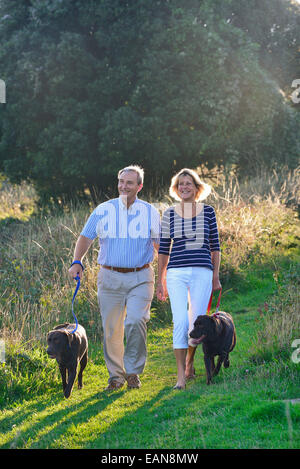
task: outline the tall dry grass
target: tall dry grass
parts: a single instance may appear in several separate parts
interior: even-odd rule
[[[300,296],[299,292],[300,276],[300,270],[299,266],[292,266],[289,271],[285,272],[285,275],[280,284],[277,279],[278,285],[277,294],[270,298],[270,300],[264,304],[263,310],[260,311],[262,321],[260,330],[258,331],[256,339],[250,352],[252,359],[257,362],[264,362],[267,360],[278,360],[290,357],[293,340],[300,338]]]
[[[73,254],[76,239],[88,214],[85,208],[71,210],[66,213],[32,218],[29,222],[13,223],[1,227],[2,240],[0,264],[2,280],[0,290],[0,300],[1,314],[0,319],[1,335],[16,340],[41,340],[49,329],[55,324],[67,321],[73,321],[71,309],[71,301],[75,286],[69,279],[67,273]],[[96,277],[96,245],[88,255],[86,261],[85,281],[82,285],[76,303],[76,315],[87,321],[91,328],[91,336],[99,335],[101,329],[95,293]]]
[[[27,221],[34,212],[37,200],[37,197],[34,188],[30,185],[24,182],[19,185],[9,183],[1,178],[0,174],[0,220],[6,220],[10,218],[14,219],[17,218],[18,220]]]

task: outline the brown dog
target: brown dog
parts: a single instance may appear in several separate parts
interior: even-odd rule
[[[75,324],[66,323],[57,326],[47,334],[47,341],[48,345],[47,352],[50,358],[57,360],[61,375],[64,395],[67,399],[70,396],[76,376],[78,363],[80,363],[80,370],[78,376],[78,388],[82,389],[82,375],[83,371],[86,366],[88,357],[88,342],[85,329],[80,324],[74,333],[70,332],[75,329]]]
[[[232,351],[236,344],[236,336],[235,327],[231,315],[225,312],[218,312],[211,316],[205,315],[198,316],[194,324],[194,329],[190,332],[190,336],[193,340],[194,345],[202,343],[208,386],[211,382],[212,376],[218,375],[222,362],[225,368],[229,367],[229,353]],[[218,356],[218,361],[215,368],[214,356]]]

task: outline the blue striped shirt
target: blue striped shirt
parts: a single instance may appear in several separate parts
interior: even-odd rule
[[[215,213],[213,207],[203,204],[203,209],[198,215],[192,218],[183,218],[177,214],[173,207],[168,208],[164,213],[162,219],[159,254],[171,255],[170,256],[167,268],[195,266],[207,267],[213,270],[211,258],[211,252],[216,251],[220,251],[219,237]]]
[[[102,203],[91,213],[81,233],[85,237],[95,239],[98,235],[100,248],[97,262],[101,265],[107,265],[115,267],[124,267],[131,268],[140,267],[153,261],[154,255],[154,249],[153,242],[159,243],[160,223],[160,216],[158,211],[150,204],[137,198],[128,210],[120,197]]]

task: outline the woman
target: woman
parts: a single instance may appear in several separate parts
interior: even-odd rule
[[[212,290],[221,290],[221,285],[219,279],[220,251],[219,238],[214,208],[199,202],[207,197],[211,190],[210,186],[202,182],[196,172],[190,169],[184,168],[172,178],[169,192],[172,197],[180,201],[176,206],[170,207],[163,214],[158,262],[157,299],[164,301],[168,292],[170,299],[174,326],[173,331],[173,345],[177,366],[177,382],[174,389],[185,389],[186,379],[194,376],[194,369],[193,364],[196,348],[189,339],[189,333],[197,316],[206,313]]]

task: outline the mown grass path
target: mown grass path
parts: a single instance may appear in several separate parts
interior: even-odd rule
[[[189,382],[185,391],[176,391],[172,389],[176,379],[176,368],[172,348],[172,334],[171,325],[154,330],[148,329],[148,357],[146,369],[142,377],[142,387],[138,390],[122,389],[109,394],[102,392],[108,379],[100,344],[91,346],[89,363],[84,376],[85,387],[79,392],[75,387],[69,400],[64,399],[58,380],[55,392],[50,392],[1,411],[0,416],[0,448],[96,448],[100,449],[179,448],[300,448],[300,404],[292,404],[288,400],[299,398],[300,379],[299,366],[290,360],[285,362],[279,359],[257,365],[251,360],[250,353],[255,333],[260,326],[258,307],[272,290],[272,282],[261,278],[261,284],[255,296],[252,289],[248,293],[223,295],[223,309],[232,312],[236,326],[238,339],[236,349],[232,352],[230,369],[222,370],[212,386],[206,386],[202,350],[197,350],[196,365],[197,378]]]

